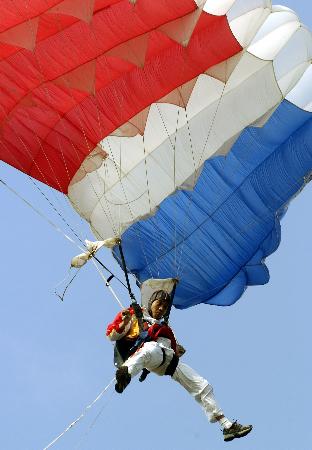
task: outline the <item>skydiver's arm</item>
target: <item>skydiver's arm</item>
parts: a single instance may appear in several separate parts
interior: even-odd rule
[[[129,309],[125,309],[120,312],[117,315],[112,323],[111,323],[107,326],[106,335],[111,341],[116,341],[122,338],[129,332],[131,325],[131,320],[133,313]]]

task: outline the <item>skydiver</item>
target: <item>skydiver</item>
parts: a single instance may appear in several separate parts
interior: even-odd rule
[[[140,331],[139,324],[136,314],[136,308],[142,309],[137,304],[119,312],[113,322],[108,325],[106,335],[112,341],[116,341],[120,353],[124,362],[120,365],[116,372],[116,380],[115,389],[117,393],[122,393],[131,381],[132,377],[138,375],[143,369],[146,373],[150,371],[159,375],[169,375],[177,382],[188,391],[203,409],[211,423],[219,423],[223,432],[224,441],[228,441],[245,436],[252,430],[252,425],[242,425],[237,422],[231,422],[224,414],[216,402],[212,387],[209,382],[198,374],[190,367],[178,360],[185,352],[184,348],[178,344],[170,327],[162,320],[166,313],[171,301],[170,296],[166,291],[160,290],[153,293],[148,304],[147,311],[143,308],[143,319],[145,338],[141,342],[139,337]]]

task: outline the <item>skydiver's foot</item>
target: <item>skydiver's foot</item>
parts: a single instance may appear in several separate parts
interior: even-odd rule
[[[126,366],[122,366],[116,370],[116,381],[115,388],[116,392],[121,394],[125,389],[127,387],[131,380],[131,376],[128,372],[128,367]]]
[[[242,425],[236,422],[234,422],[231,426],[230,428],[225,428],[223,431],[224,441],[231,441],[236,438],[240,438],[246,436],[252,429],[252,425]]]

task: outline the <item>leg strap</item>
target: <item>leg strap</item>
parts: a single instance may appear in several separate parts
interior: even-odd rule
[[[165,372],[165,375],[173,376],[174,373],[177,367],[179,360],[180,359],[174,353],[173,356]],[[139,379],[140,382],[142,382],[146,379],[150,372],[146,369],[144,368]],[[163,358],[161,364],[157,367],[160,367],[165,363],[166,359],[166,355],[165,351],[162,347],[161,349]]]
[[[173,356],[166,370],[165,375],[173,376],[174,373],[176,369],[179,362],[179,357],[175,354],[173,354]]]
[[[140,376],[139,381],[142,382],[146,379],[150,372],[150,371],[145,368],[144,368]],[[164,364],[166,359],[166,355],[165,351],[161,346],[162,354],[162,361],[160,365],[157,367],[161,367]]]

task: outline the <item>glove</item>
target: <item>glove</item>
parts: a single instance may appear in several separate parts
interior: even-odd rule
[[[182,345],[178,344],[177,345],[176,353],[178,357],[181,357],[186,351],[184,347]]]
[[[139,319],[143,318],[143,314],[141,306],[136,302],[134,302],[130,305],[133,309],[135,314],[135,316]]]

